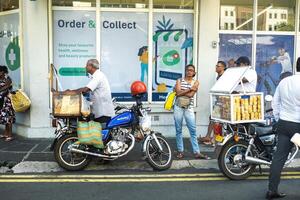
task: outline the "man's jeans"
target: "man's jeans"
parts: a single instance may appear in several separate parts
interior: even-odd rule
[[[184,109],[174,105],[174,116],[176,132],[176,137],[177,149],[179,152],[183,152],[184,150],[183,140],[182,133],[182,128],[183,118],[184,116],[190,135],[190,141],[192,146],[193,152],[194,153],[199,153],[200,151],[197,139],[196,131],[195,116],[193,109]]]

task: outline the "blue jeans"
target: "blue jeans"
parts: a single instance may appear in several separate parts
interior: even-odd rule
[[[196,130],[195,115],[193,111],[193,109],[184,109],[174,105],[174,117],[176,133],[176,137],[177,149],[179,152],[183,152],[184,150],[183,139],[182,132],[182,128],[183,118],[184,116],[190,135],[190,141],[192,146],[193,152],[194,153],[200,153],[200,150],[197,139]]]

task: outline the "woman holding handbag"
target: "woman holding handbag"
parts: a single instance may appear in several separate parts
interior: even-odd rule
[[[209,157],[200,153],[200,149],[198,144],[196,132],[196,126],[194,110],[193,111],[194,103],[194,96],[198,90],[199,84],[198,80],[193,80],[196,74],[195,70],[195,66],[190,64],[185,67],[185,77],[177,80],[175,87],[176,97],[174,108],[174,117],[176,133],[177,153],[177,158],[181,160],[184,156],[184,149],[182,131],[182,124],[184,117],[190,134],[190,140],[192,147],[193,153],[195,158],[200,159],[209,159]]]
[[[11,79],[8,75],[8,70],[6,66],[0,66],[0,124],[5,125],[5,130],[4,134],[0,135],[0,138],[4,138],[6,142],[13,140],[12,133],[12,124],[15,123],[15,113],[13,109],[11,101],[8,95],[9,95],[10,91],[12,87],[12,83]]]

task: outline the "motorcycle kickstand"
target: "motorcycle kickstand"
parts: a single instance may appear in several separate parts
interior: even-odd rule
[[[262,169],[260,164],[259,166],[259,170],[260,176],[262,173]]]

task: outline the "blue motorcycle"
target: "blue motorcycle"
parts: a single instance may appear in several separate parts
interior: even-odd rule
[[[148,115],[151,110],[148,108],[143,108],[141,98],[136,98],[136,103],[130,108],[120,104],[115,103],[115,110],[117,115],[110,120],[107,124],[102,125],[102,138],[104,145],[104,149],[99,149],[89,145],[81,144],[78,142],[77,131],[77,122],[80,118],[56,118],[56,129],[55,131],[56,137],[52,145],[52,147],[56,161],[63,169],[74,171],[84,169],[89,163],[93,157],[96,157],[105,160],[115,160],[128,154],[133,148],[137,141],[139,142],[143,142],[142,149],[145,159],[154,170],[165,170],[170,168],[172,163],[172,154],[170,146],[164,136],[160,133],[151,130],[151,117]]]

